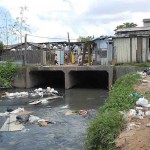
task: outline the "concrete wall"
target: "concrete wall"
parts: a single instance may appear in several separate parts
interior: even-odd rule
[[[143,71],[145,68],[140,67],[128,66],[116,66],[115,69],[115,74],[114,72],[115,81],[117,79],[121,76],[131,72]]]
[[[66,90],[67,89],[71,88],[83,80],[88,77],[87,82],[91,79],[96,77],[98,82],[101,81],[102,84],[104,79],[106,78],[108,83],[108,88],[110,88],[113,81],[113,66],[71,66],[63,67],[65,66],[59,66],[57,67],[35,67],[29,68],[29,67],[17,73],[14,84],[15,87],[27,88],[31,88],[47,82],[47,83],[51,84],[49,83],[53,82],[52,75],[55,79],[53,80],[58,80],[62,81],[60,82],[60,86],[64,80],[64,84]],[[55,74],[51,74],[55,72]],[[93,74],[97,74],[96,76]]]
[[[121,76],[131,72],[143,71],[145,68],[130,66],[115,66],[115,69],[113,69],[113,66],[82,66],[80,67],[52,67],[42,68],[38,67],[30,68],[24,69],[26,68],[20,69],[19,69],[16,75],[13,85],[18,88],[31,88],[39,85],[45,83],[51,84],[52,81],[53,83],[53,79],[58,81],[62,85],[64,81],[64,85],[65,89],[68,89],[73,87],[84,80],[87,76],[88,77],[87,82],[95,81],[94,78],[100,78],[95,82],[103,83],[104,78],[105,79],[108,80],[108,88],[110,89],[113,82],[113,80],[115,80],[119,78]],[[55,79],[51,77],[53,76],[56,78]],[[53,75],[50,73],[54,73]],[[93,74],[93,76],[90,75]],[[85,74],[85,78],[84,77]],[[61,76],[61,80],[60,78]]]
[[[20,88],[25,88],[26,86],[26,69],[25,68],[21,68],[17,70],[19,71],[17,72],[13,83],[14,88],[15,87]]]

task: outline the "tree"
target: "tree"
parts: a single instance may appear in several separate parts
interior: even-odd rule
[[[4,9],[1,8],[0,11],[0,18],[1,22],[0,27],[0,40],[2,41],[7,45],[8,45],[10,41],[10,36],[12,39],[11,34],[12,25],[11,24],[12,22],[10,13]]]
[[[92,41],[94,39],[94,35],[93,37],[91,36],[83,37],[85,36],[78,36],[80,37],[76,40],[79,42],[85,42]]]
[[[131,23],[127,22],[125,23],[121,24],[123,25],[118,25],[115,30],[121,29],[124,28],[129,28],[136,27],[138,25],[132,22]]]
[[[2,42],[0,40],[0,57],[2,54],[3,50],[3,46],[4,47]],[[1,56],[0,58],[1,61]]]
[[[27,18],[25,16],[25,12],[27,11],[27,7],[26,6],[22,6],[21,8],[20,6],[20,11],[18,16],[15,21],[12,18],[11,14],[6,10],[2,8],[0,8],[0,21],[1,19],[0,26],[0,39],[5,45],[9,45],[10,42],[12,44],[14,40],[15,40],[15,42],[18,37],[18,42],[20,41],[22,43],[23,32],[25,35],[28,30],[29,32],[29,25],[27,23]]]
[[[13,30],[14,34],[18,35],[19,38],[21,43],[22,43],[23,33],[23,31],[25,35],[27,31],[28,33],[30,30],[29,29],[29,25],[27,23],[27,17],[25,17],[25,12],[29,9],[25,6],[21,6],[23,7],[20,7],[20,13],[18,14],[20,14],[18,18],[17,16],[15,23],[13,27]]]

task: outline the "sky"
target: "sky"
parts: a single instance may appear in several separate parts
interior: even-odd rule
[[[114,30],[117,25],[121,25],[125,22],[134,22],[139,26],[143,26],[143,19],[150,18],[150,0],[0,0],[0,10],[4,10],[10,13],[11,18],[12,22],[19,16],[20,8],[21,6],[25,6],[29,9],[23,14],[27,19],[27,23],[31,31],[29,36],[27,36],[27,41],[36,42],[50,42],[54,40],[57,41],[67,41],[67,34],[68,32],[70,37],[71,41],[75,41],[80,36],[93,36],[96,38],[100,36],[105,35],[111,36],[114,35]],[[38,35],[40,37],[34,37]],[[44,38],[48,36],[50,38]],[[51,39],[55,37],[57,39]]]

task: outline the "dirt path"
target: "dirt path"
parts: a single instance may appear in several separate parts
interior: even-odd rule
[[[127,129],[121,133],[116,141],[116,146],[117,146],[119,150],[150,150],[150,114],[149,116],[139,117],[134,117],[128,118],[128,122]],[[135,87],[136,91],[144,95],[145,91],[150,91],[150,77],[148,76],[146,76],[143,80],[145,81],[139,85],[140,86]],[[145,111],[146,111],[150,110],[150,108],[146,108]]]

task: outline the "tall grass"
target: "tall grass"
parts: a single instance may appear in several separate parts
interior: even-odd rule
[[[126,125],[126,123],[123,117],[119,112],[120,111],[126,111],[134,107],[136,99],[135,97],[131,97],[130,95],[134,92],[134,85],[139,83],[140,76],[138,74],[134,73],[130,73],[121,77],[116,81],[112,90],[110,91],[108,99],[106,101],[104,106],[100,108],[95,119],[90,122],[87,132],[87,138],[86,140],[85,149],[92,150],[114,150],[115,148],[114,140],[118,135],[124,128]]]

